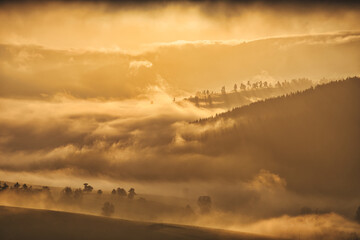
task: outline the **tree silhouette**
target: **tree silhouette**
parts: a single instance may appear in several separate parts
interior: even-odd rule
[[[88,193],[92,192],[93,188],[92,186],[87,183],[82,184],[84,185],[84,187],[83,191],[86,192],[90,192]]]
[[[111,216],[114,212],[115,210],[114,205],[109,202],[105,202],[102,208],[102,215],[107,216]]]
[[[240,89],[241,90],[243,91],[246,90],[246,85],[242,83],[241,82]]]
[[[234,84],[234,92],[237,92],[238,87],[237,84]]]
[[[221,94],[225,95],[226,94],[226,90],[224,85],[221,89]]]
[[[208,95],[208,102],[211,107],[212,104],[212,99],[211,95]]]
[[[117,193],[121,198],[122,196],[122,198],[127,196],[126,190],[122,188],[117,188]]]
[[[281,84],[278,80],[277,83],[275,85],[276,88],[280,88],[281,86]]]
[[[65,187],[61,192],[61,198],[62,200],[67,202],[68,201],[72,200],[73,196],[73,190],[69,187]]]
[[[200,209],[200,212],[203,214],[209,213],[211,209],[211,203],[212,205],[211,198],[208,196],[200,196],[198,199],[198,205]]]
[[[114,188],[111,193],[113,195],[115,195],[116,194],[116,190]]]
[[[20,185],[17,181],[14,185],[14,188],[17,189],[21,186]]]
[[[198,108],[199,106],[199,97],[197,96],[195,96],[195,104]]]
[[[79,188],[75,190],[74,193],[74,198],[77,199],[81,199],[82,197],[83,191]]]
[[[98,195],[101,195],[103,192],[100,188],[97,192]]]
[[[72,189],[70,187],[66,187],[62,190],[62,194],[65,196],[71,196],[72,194]]]
[[[5,181],[2,188],[4,190],[8,189],[9,186],[8,185]]]
[[[128,191],[128,197],[129,199],[133,199],[135,195],[136,195],[135,190],[136,189],[132,188]]]

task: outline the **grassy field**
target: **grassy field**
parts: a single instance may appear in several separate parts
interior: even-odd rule
[[[144,239],[148,240],[153,239],[159,240],[166,239],[184,239],[188,240],[195,239],[220,239],[224,240],[229,239],[240,239],[265,240],[271,238],[242,233],[233,232],[216,229],[212,229],[195,227],[166,224],[142,222],[137,222],[118,219],[71,213],[46,210],[29,209],[0,206],[0,239],[4,240],[17,239],[34,239],[39,240],[44,239],[48,240],[65,239],[124,239],[128,240],[135,239]]]

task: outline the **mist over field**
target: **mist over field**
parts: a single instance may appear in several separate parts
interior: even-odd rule
[[[123,1],[0,1],[0,205],[61,211],[140,221],[207,227],[291,239],[360,239],[360,228],[360,124],[360,5],[350,1],[338,2],[262,1]],[[107,219],[97,220],[76,215],[1,207],[0,222],[9,224],[0,229],[1,233],[13,228],[6,218],[17,214],[34,215],[38,220],[79,218],[84,223],[104,226],[102,220],[124,226],[124,222]],[[194,239],[206,238],[201,233],[185,228]],[[138,231],[146,235],[155,228],[141,225]],[[183,234],[175,230],[169,235],[155,235],[159,239],[171,239],[171,234]],[[78,236],[70,227],[63,238]],[[144,239],[143,235],[134,235],[132,239]],[[240,235],[241,239],[253,239],[249,235]],[[58,230],[49,227],[49,235]],[[115,233],[105,239],[117,238]],[[10,239],[7,231],[3,239]],[[226,233],[223,238],[232,237]]]

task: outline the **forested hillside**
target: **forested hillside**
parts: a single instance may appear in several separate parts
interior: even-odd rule
[[[222,125],[222,128],[210,128],[199,135],[188,135],[187,140],[199,140],[203,145],[202,153],[210,155],[224,154],[224,164],[229,161],[234,164],[234,168],[238,167],[238,174],[250,176],[262,168],[278,174],[286,179],[288,189],[308,194],[323,194],[336,195],[340,197],[359,195],[360,191],[360,160],[360,111],[360,79],[355,77],[340,81],[318,86],[304,91],[251,104],[247,106],[235,109],[208,119],[199,120],[194,123],[203,126]]]

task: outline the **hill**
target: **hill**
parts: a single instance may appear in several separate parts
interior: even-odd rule
[[[0,237],[2,240],[15,239],[35,239],[39,240],[44,239],[119,239],[138,239],[155,239],[159,240],[164,239],[184,239],[188,240],[195,239],[219,239],[266,240],[271,238],[247,234],[214,229],[156,223],[137,222],[87,215],[53,211],[18,208],[0,206]]]
[[[318,86],[305,91],[254,103],[210,118],[197,121],[193,124],[204,126],[205,131],[200,134],[186,135],[186,141],[200,141],[203,147],[202,153],[211,156],[222,156],[222,166],[229,166],[236,171],[237,176],[251,176],[261,169],[266,169],[285,178],[287,182],[287,188],[298,193],[305,194],[324,195],[342,198],[349,196],[359,196],[360,190],[360,176],[357,172],[360,168],[360,149],[358,145],[360,141],[360,79],[355,77],[340,81]]]

